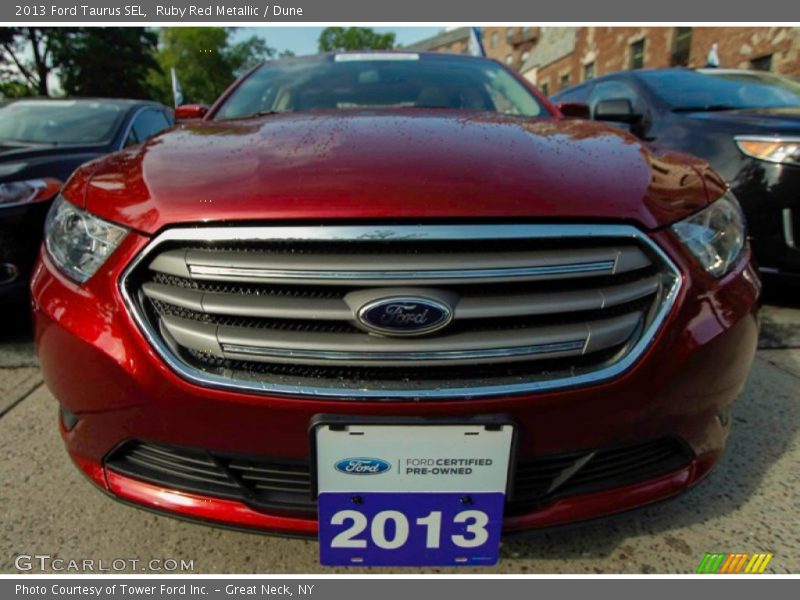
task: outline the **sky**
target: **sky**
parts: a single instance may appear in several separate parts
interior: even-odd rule
[[[268,46],[275,48],[278,52],[288,49],[297,55],[314,54],[318,52],[317,41],[323,27],[246,27],[237,29],[234,38],[237,41],[248,38],[254,35],[264,38]],[[373,29],[379,33],[396,32],[396,43],[405,45],[415,42],[440,32],[444,28],[428,27],[374,27]]]

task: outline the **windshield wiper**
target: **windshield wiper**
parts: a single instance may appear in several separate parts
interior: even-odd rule
[[[292,110],[264,110],[252,113],[246,114],[239,116],[223,118],[220,118],[219,121],[230,121],[250,119],[259,117],[264,116],[268,116],[293,112]]]
[[[707,112],[720,111],[737,110],[741,108],[735,106],[723,104],[707,104],[709,105],[687,106],[672,107],[672,112]]]
[[[256,117],[269,116],[291,112],[293,112],[289,110],[262,110],[245,116],[240,118],[252,118]]]

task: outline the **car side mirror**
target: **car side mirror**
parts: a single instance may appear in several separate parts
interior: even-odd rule
[[[632,124],[641,121],[643,115],[635,113],[630,99],[610,99],[597,102],[594,109],[594,120],[627,123]]]
[[[210,107],[200,104],[189,104],[176,107],[174,112],[176,121],[199,119],[203,118],[207,113]]]
[[[591,113],[588,105],[580,102],[561,102],[556,105],[556,107],[565,117],[569,117],[583,119],[591,119]]]

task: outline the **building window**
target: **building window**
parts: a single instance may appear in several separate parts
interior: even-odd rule
[[[528,59],[530,55],[530,51],[526,51],[521,54],[521,62],[524,64]]]
[[[490,37],[490,47],[495,49],[498,45],[499,41],[499,35],[497,31],[493,31]]]
[[[511,54],[507,54],[505,58],[505,64],[509,66],[511,66],[513,63],[513,55]]]
[[[583,76],[584,81],[587,81],[595,77],[595,64],[596,63],[592,62],[584,65],[584,69]]]
[[[672,54],[671,57],[671,66],[687,66],[689,62],[692,40],[692,27],[676,27],[674,30]]]
[[[543,82],[540,87],[541,87],[541,91],[544,96],[549,96],[549,82]]]
[[[645,38],[635,42],[630,47],[630,69],[638,69],[644,67],[645,43]]]
[[[772,67],[772,55],[770,54],[750,61],[750,65],[753,70],[764,71],[771,71]]]
[[[506,28],[505,34],[507,43],[511,44],[513,43],[514,31],[512,28]]]
[[[570,86],[570,73],[566,73],[560,76],[560,90],[564,90]]]

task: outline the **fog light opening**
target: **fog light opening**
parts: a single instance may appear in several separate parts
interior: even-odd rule
[[[79,418],[75,415],[62,406],[60,408],[60,416],[62,424],[65,430],[69,432],[73,430],[79,421]]]
[[[730,426],[731,420],[731,408],[726,408],[720,412],[717,416],[721,426],[726,428]]]
[[[7,285],[12,283],[16,281],[19,277],[19,269],[15,264],[11,263],[0,263],[0,286]]]

